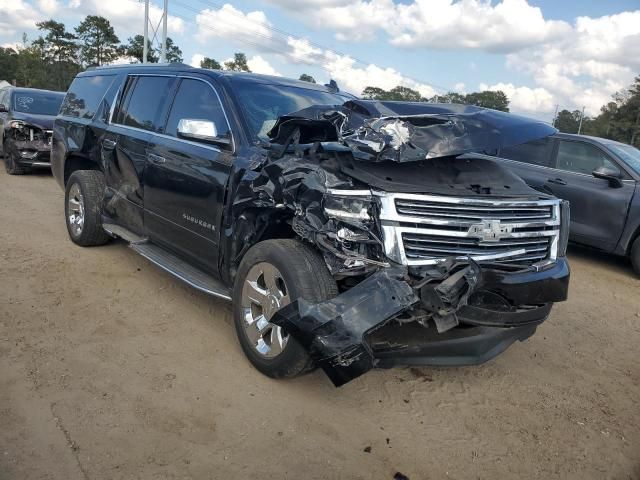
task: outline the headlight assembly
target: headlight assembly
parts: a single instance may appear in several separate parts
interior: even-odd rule
[[[16,129],[21,130],[25,128],[26,124],[23,122],[19,120],[14,120],[9,123],[9,127],[13,129]]]
[[[331,190],[324,198],[324,211],[328,217],[343,220],[349,222],[364,222],[372,220],[371,214],[372,198],[370,190]]]

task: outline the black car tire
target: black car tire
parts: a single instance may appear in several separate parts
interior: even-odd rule
[[[636,274],[640,276],[640,235],[635,240],[632,246],[630,253],[630,257],[633,268]]]
[[[80,170],[73,173],[70,177],[66,185],[65,192],[65,221],[69,235],[72,241],[78,245],[83,246],[95,246],[102,245],[108,242],[110,238],[104,230],[102,226],[101,217],[101,208],[105,187],[104,177],[102,172],[91,170]],[[70,204],[70,195],[78,189],[81,196],[81,200],[83,204],[83,224],[79,232],[74,227],[70,220],[70,216],[72,212]]]
[[[5,169],[8,174],[13,175],[23,175],[29,172],[28,168],[20,166],[16,163],[13,152],[7,150],[7,146],[5,144],[4,151],[4,157]]]
[[[235,278],[233,293],[233,308],[234,322],[239,342],[246,356],[256,369],[267,376],[274,378],[294,377],[312,370],[314,365],[306,350],[290,335],[281,352],[272,358],[266,358],[258,352],[255,346],[247,336],[244,315],[246,311],[243,305],[243,291],[247,276],[254,266],[266,263],[272,265],[280,275],[286,286],[288,296],[292,302],[301,297],[311,302],[320,302],[334,297],[338,294],[337,286],[322,257],[315,249],[296,240],[288,239],[265,240],[252,247],[245,255],[241,262]]]

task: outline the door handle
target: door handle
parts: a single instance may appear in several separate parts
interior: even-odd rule
[[[167,162],[165,161],[167,160],[163,157],[158,155],[152,154],[148,154],[148,157],[147,157],[150,162],[158,164]]]
[[[104,139],[103,142],[103,147],[107,150],[112,150],[116,147],[117,143],[116,141],[108,139]]]
[[[567,182],[560,178],[552,178],[547,180],[549,181],[547,182],[559,185],[567,185]]]

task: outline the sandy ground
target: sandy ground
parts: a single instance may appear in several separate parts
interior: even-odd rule
[[[376,370],[337,390],[320,371],[292,381],[274,381],[262,376],[247,363],[236,341],[228,305],[191,289],[141,258],[119,241],[104,247],[83,249],[69,242],[63,220],[63,194],[48,173],[11,178],[1,170],[0,188],[0,479],[162,479],[187,478],[392,479],[397,471],[414,479],[494,479],[499,478],[640,479],[640,368],[637,361],[640,338],[640,283],[625,261],[575,249],[570,254],[573,272],[570,301],[556,306],[551,317],[528,342],[515,345],[496,360],[479,367]]]

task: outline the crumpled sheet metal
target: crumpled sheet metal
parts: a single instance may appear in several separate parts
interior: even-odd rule
[[[356,159],[377,162],[386,161],[407,162],[446,157],[453,157],[472,152],[493,152],[503,148],[546,137],[558,131],[546,123],[512,114],[473,106],[402,102],[384,102],[361,100],[351,100],[340,106],[314,106],[280,117],[268,134],[273,144],[283,144],[297,127],[300,133],[299,142],[304,143],[337,141],[349,147]]]
[[[396,277],[405,270],[385,269],[373,274],[355,286],[335,298],[316,304],[311,304],[303,299],[299,299],[275,313],[270,321],[275,324],[281,326],[305,348],[319,367],[325,372],[335,386],[340,386],[363,374],[375,366],[375,361],[372,353],[364,338],[367,332],[384,324],[399,313],[408,308],[419,300],[414,291],[404,280]]]

